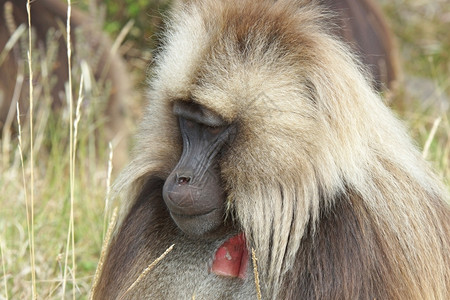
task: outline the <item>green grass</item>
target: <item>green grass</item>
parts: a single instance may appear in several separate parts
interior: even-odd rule
[[[101,133],[102,123],[101,108],[91,106],[107,87],[100,87],[94,99],[82,107],[78,133],[76,153],[71,157],[69,132],[70,126],[67,106],[57,113],[50,112],[51,97],[45,91],[50,89],[52,79],[42,76],[41,63],[45,56],[37,49],[33,49],[33,72],[43,92],[34,89],[33,133],[29,128],[29,118],[23,117],[21,135],[24,164],[22,168],[17,134],[13,134],[11,140],[3,138],[0,156],[0,244],[1,248],[0,287],[0,299],[31,299],[35,295],[38,299],[87,298],[100,254],[103,236],[105,231],[104,214],[108,178],[109,142]],[[450,26],[450,1],[393,0],[381,0],[393,29],[398,37],[406,81],[419,77],[419,88],[431,90],[426,96],[407,88],[399,91],[394,104],[400,117],[405,120],[419,146],[423,147],[429,138],[435,120],[441,120],[430,144],[428,158],[448,185],[450,178],[450,124],[448,111],[436,104],[443,98],[449,99],[450,89],[450,36],[447,31]],[[27,200],[30,214],[32,175],[34,190],[33,196],[34,268],[31,263],[31,226],[27,225]],[[81,72],[78,65],[73,65],[74,111],[76,106]],[[74,243],[67,248],[71,209],[73,203]],[[70,160],[75,157],[73,169],[73,194],[71,197]],[[75,287],[72,280],[72,257],[75,263],[76,273]],[[33,161],[31,157],[30,135],[34,138]],[[33,291],[32,272],[36,274],[35,291]],[[65,268],[67,272],[64,295],[63,290]]]

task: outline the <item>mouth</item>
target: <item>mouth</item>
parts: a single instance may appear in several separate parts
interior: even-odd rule
[[[207,216],[217,210],[217,208],[213,208],[212,210],[205,212],[201,212],[197,213],[195,212],[192,214],[178,213],[171,210],[170,211],[171,216],[175,218],[196,218],[200,217]]]
[[[245,279],[248,267],[249,254],[244,233],[239,233],[224,242],[216,251],[212,265],[210,271],[215,274],[221,276]]]
[[[204,213],[197,213],[189,214],[174,212],[170,209],[170,214],[172,219],[180,230],[185,233],[185,234],[194,238],[207,238],[216,231],[224,226],[224,222],[223,209],[215,208],[211,210]]]

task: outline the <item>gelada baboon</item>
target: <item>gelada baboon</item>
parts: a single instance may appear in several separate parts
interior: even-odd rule
[[[178,5],[173,12],[157,62],[149,93],[150,102],[141,126],[134,158],[115,186],[123,198],[122,214],[108,248],[100,276],[94,289],[95,299],[257,299],[258,286],[264,299],[449,299],[450,281],[449,211],[447,194],[407,135],[403,126],[393,115],[370,86],[363,70],[345,44],[331,34],[326,12],[313,1],[277,0],[192,0]],[[141,273],[173,243],[174,249],[150,271]],[[256,256],[259,284],[255,283],[251,253],[252,248]]]

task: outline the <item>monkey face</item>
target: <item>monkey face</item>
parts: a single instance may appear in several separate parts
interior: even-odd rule
[[[217,230],[224,223],[225,205],[226,196],[221,180],[218,161],[224,148],[234,138],[235,128],[226,123],[219,116],[195,103],[176,102],[174,106],[174,113],[178,118],[180,131],[183,141],[183,150],[179,161],[166,180],[163,189],[163,197],[166,204],[174,221],[183,232],[191,236],[201,236]]]

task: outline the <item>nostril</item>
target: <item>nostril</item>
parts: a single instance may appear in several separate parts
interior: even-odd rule
[[[189,183],[191,179],[190,177],[186,176],[178,176],[177,178],[177,182],[179,185],[183,185]]]

